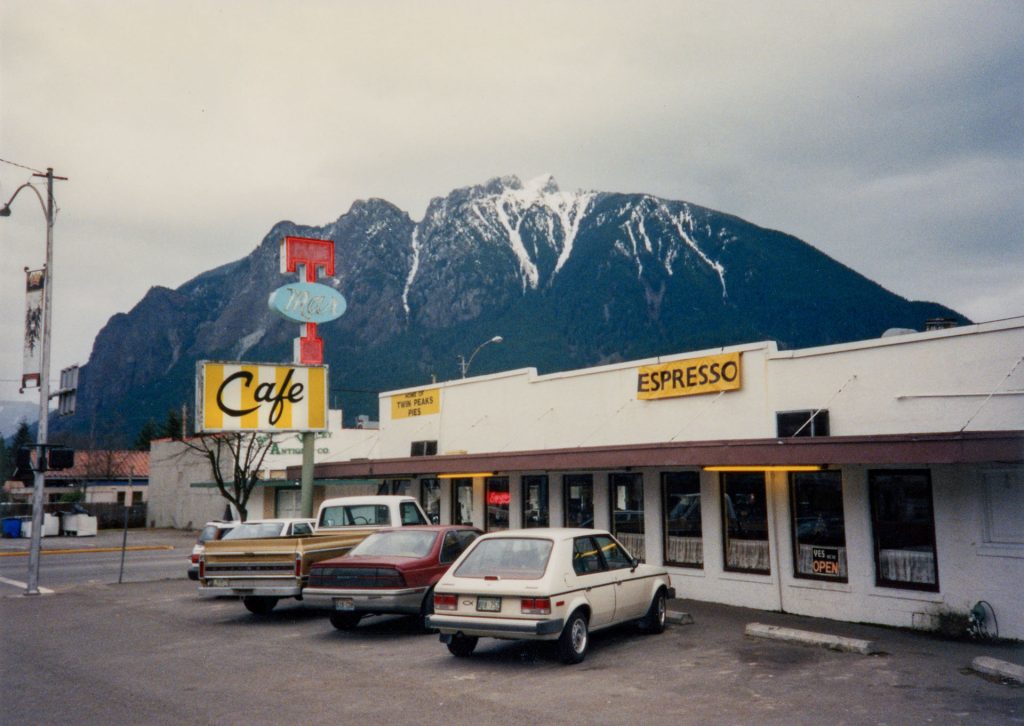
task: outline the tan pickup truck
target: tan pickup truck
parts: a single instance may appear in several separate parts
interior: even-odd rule
[[[292,536],[258,539],[238,539],[209,542],[199,562],[199,594],[210,596],[238,596],[250,612],[263,615],[270,612],[281,598],[294,597],[301,600],[312,563],[343,555],[372,532],[387,527],[429,524],[428,519],[416,500],[409,496],[383,495],[328,499],[320,506],[313,536]]]

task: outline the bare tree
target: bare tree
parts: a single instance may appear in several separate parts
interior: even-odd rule
[[[260,472],[265,457],[275,442],[274,435],[257,435],[250,433],[222,432],[220,433],[202,434],[181,441],[185,446],[199,453],[209,461],[212,475],[222,497],[235,507],[242,522],[248,519],[247,505],[252,492],[260,480]],[[226,478],[226,471],[231,471],[231,479]]]

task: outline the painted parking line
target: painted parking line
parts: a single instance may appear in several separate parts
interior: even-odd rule
[[[27,589],[27,583],[14,580],[3,577],[0,577],[0,583],[1,583],[17,587],[21,589]],[[55,590],[39,586],[37,588],[40,594],[49,595],[54,594]]]
[[[101,553],[118,552],[122,551],[122,547],[101,547],[97,548],[86,548],[41,550],[41,555],[61,555],[87,553]],[[126,551],[166,551],[175,549],[174,545],[157,545],[145,546],[141,545],[139,546],[129,546],[123,549]],[[27,556],[30,551],[15,551],[13,552],[0,552],[0,557]]]

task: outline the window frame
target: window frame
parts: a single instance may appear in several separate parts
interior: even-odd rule
[[[521,477],[521,517],[523,529],[540,528],[550,527],[550,477],[546,474],[528,474]],[[527,504],[529,500],[528,491],[530,486],[539,482],[539,480],[543,480],[543,489],[542,504],[544,516],[543,523],[534,525],[530,524],[527,519]]]
[[[849,582],[849,558],[846,556],[846,576],[834,576],[810,573],[801,573],[799,567],[799,548],[800,544],[797,519],[797,481],[809,475],[802,472],[790,472],[788,479],[789,491],[791,536],[793,563],[793,574],[794,578],[825,582],[845,584]],[[846,514],[843,500],[844,486],[842,472],[838,471],[813,472],[813,476],[825,474],[838,476],[839,484],[840,508],[842,513],[843,523],[843,544],[844,556],[848,549],[846,542]]]
[[[468,477],[451,478],[451,520],[452,524],[473,526],[472,518],[470,521],[460,521],[460,504],[458,494],[460,489],[465,488],[469,490],[470,494],[469,500],[470,506],[470,517],[473,518],[473,479]]]
[[[672,471],[660,473],[661,484],[662,524],[662,551],[663,563],[667,566],[704,570],[703,545],[703,517],[704,513],[701,498],[701,480],[700,473],[696,471]],[[675,475],[685,475],[687,479],[692,478],[696,484],[696,493],[699,511],[699,519],[701,546],[701,562],[677,562],[669,558],[669,537],[668,516],[670,512],[668,504],[668,498],[669,477]]]
[[[563,499],[563,510],[562,514],[563,522],[563,526],[569,528],[596,529],[596,507],[594,502],[595,486],[593,473],[570,473],[562,475]],[[590,527],[584,527],[580,524],[570,523],[569,519],[570,479],[586,480],[587,484],[590,488],[590,511],[592,523]]]
[[[767,576],[771,576],[771,535],[770,526],[771,518],[769,510],[768,485],[768,479],[764,471],[743,473],[723,472],[719,474],[719,500],[722,521],[723,571],[728,572]],[[726,504],[726,482],[730,479],[741,480],[754,475],[760,475],[765,508],[765,535],[763,540],[748,540],[758,542],[763,541],[767,548],[767,559],[768,565],[766,569],[746,568],[729,565],[729,534],[728,511]]]
[[[869,496],[869,517],[871,525],[872,546],[875,569],[875,586],[888,589],[901,589],[928,592],[940,592],[940,576],[938,562],[935,520],[934,491],[930,469],[869,469],[867,473]],[[876,516],[876,507],[879,484],[875,477],[895,475],[923,475],[928,492],[930,523],[930,543],[934,569],[935,584],[888,580],[883,579]]]
[[[511,486],[510,477],[502,475],[503,476],[491,476],[485,477],[484,484],[484,532],[505,531],[511,529]],[[488,500],[492,485],[503,486],[505,491],[509,497],[509,502],[503,505],[491,505]],[[496,526],[492,529],[490,518],[490,506],[504,509],[506,516],[506,523],[505,527]]]

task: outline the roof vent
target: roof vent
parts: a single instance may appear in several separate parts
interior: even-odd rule
[[[931,318],[925,321],[925,331],[941,330],[956,327],[957,323],[955,319],[943,317]]]

